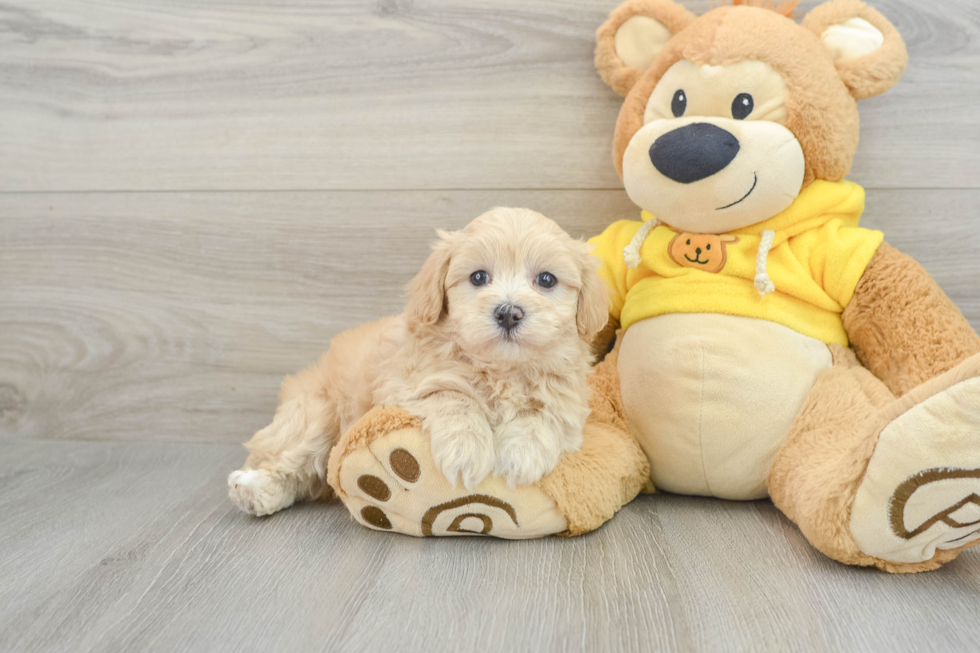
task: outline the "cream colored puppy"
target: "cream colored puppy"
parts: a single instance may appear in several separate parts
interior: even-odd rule
[[[341,435],[374,405],[400,405],[421,418],[436,464],[449,479],[471,488],[494,472],[513,485],[533,483],[552,470],[563,453],[579,449],[583,425],[589,412],[586,377],[592,359],[587,342],[606,324],[608,296],[587,245],[571,238],[552,221],[530,210],[498,208],[480,216],[459,232],[441,232],[433,252],[410,285],[406,312],[338,334],[318,365],[284,380],[275,418],[246,444],[251,454],[242,469],[229,475],[229,496],[241,509],[256,515],[271,514],[297,501],[330,495],[324,477],[330,450]]]

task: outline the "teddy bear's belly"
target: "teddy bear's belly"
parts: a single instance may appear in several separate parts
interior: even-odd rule
[[[736,499],[754,499],[767,497],[766,479],[776,450],[788,432],[818,374],[833,364],[826,344],[765,320],[717,314],[671,314],[641,321],[628,328],[621,346],[618,364],[624,405],[629,424],[651,463],[651,478],[656,488],[677,493]]]

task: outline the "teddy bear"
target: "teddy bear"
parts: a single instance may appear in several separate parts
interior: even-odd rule
[[[580,534],[596,529],[643,490],[738,500],[770,499],[818,550],[838,562],[902,573],[935,569],[980,542],[980,336],[919,264],[886,243],[881,232],[861,228],[864,189],[845,179],[856,152],[859,130],[858,101],[883,93],[897,83],[908,61],[905,45],[892,23],[859,0],[832,0],[811,10],[799,24],[790,16],[796,4],[738,0],[697,17],[672,0],[627,0],[597,31],[596,66],[605,83],[625,97],[615,129],[612,160],[641,219],[618,221],[592,240],[610,296],[610,322],[596,346],[605,355],[590,375],[591,409],[580,451],[565,456],[553,472],[534,485],[512,488],[492,477],[472,491],[454,487],[436,471],[416,419],[398,408],[375,408],[352,428],[330,455],[327,481],[357,520],[368,527],[422,536],[478,534],[512,538]]]

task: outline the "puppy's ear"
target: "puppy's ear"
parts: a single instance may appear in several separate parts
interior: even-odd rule
[[[439,239],[433,246],[433,251],[423,265],[420,271],[408,285],[409,300],[406,309],[409,324],[430,325],[436,324],[446,310],[446,281],[456,232],[446,232],[438,230]]]
[[[597,30],[597,43],[595,53],[595,65],[603,80],[620,95],[625,96],[654,61],[666,43],[695,19],[694,15],[672,0],[628,0],[610,14],[609,19]]]
[[[859,0],[833,0],[815,8],[805,17],[804,26],[820,38],[829,51],[842,81],[855,99],[861,100],[883,93],[893,87],[899,80],[908,62],[908,56],[905,44],[898,31],[885,17]]]
[[[591,247],[586,245],[581,256],[581,286],[579,290],[577,313],[577,326],[579,335],[588,342],[605,327],[609,319],[609,291],[597,272],[598,260],[591,253]]]

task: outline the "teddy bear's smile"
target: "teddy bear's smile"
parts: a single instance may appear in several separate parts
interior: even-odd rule
[[[745,200],[753,193],[756,188],[758,184],[758,174],[753,172],[754,180],[752,185],[749,190],[743,197],[729,205],[717,208],[718,211],[727,209],[739,204]]]

